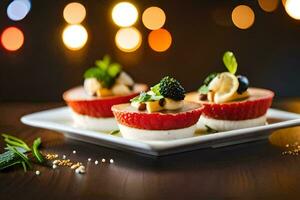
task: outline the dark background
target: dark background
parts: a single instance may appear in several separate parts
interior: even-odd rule
[[[136,53],[124,53],[117,49],[114,42],[114,37],[118,27],[114,25],[111,19],[111,9],[119,1],[99,0],[78,1],[86,7],[87,16],[83,23],[89,34],[88,42],[82,50],[76,51],[69,51],[62,42],[61,35],[63,28],[67,25],[62,16],[63,10],[69,1],[61,0],[33,0],[31,12],[22,21],[14,22],[7,17],[6,10],[10,0],[0,0],[0,29],[1,33],[7,26],[18,26],[25,34],[25,45],[18,52],[9,52],[0,47],[0,101],[61,101],[61,93],[71,87],[82,84],[82,74],[87,68],[92,66],[95,60],[107,53],[122,64],[126,71],[130,73],[136,81],[153,84],[165,75],[172,75],[179,79],[188,91],[194,90],[198,88],[207,74],[214,71],[221,71],[225,69],[220,58],[225,50],[231,50],[235,52],[239,64],[238,73],[247,75],[253,86],[269,88],[275,91],[277,98],[299,96],[300,70],[300,22],[288,16],[280,2],[278,7],[273,13],[267,13],[260,8],[258,2],[253,0],[246,1],[212,0],[175,1],[165,0],[148,1],[144,0],[134,1],[140,15],[149,6],[159,6],[166,12],[167,20],[164,27],[172,33],[173,43],[170,49],[163,53],[158,53],[151,50],[147,43],[148,30],[143,26],[140,17],[136,25],[143,35],[143,44]],[[255,12],[255,23],[250,29],[242,30],[235,27],[231,21],[231,10],[239,4],[249,5]]]

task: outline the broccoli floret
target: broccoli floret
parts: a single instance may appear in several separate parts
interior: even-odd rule
[[[159,91],[161,95],[167,98],[170,98],[174,100],[183,100],[185,96],[185,91],[184,89],[179,82],[175,79],[171,77],[167,76],[160,81],[159,86]]]

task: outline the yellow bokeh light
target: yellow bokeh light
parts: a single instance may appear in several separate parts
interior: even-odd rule
[[[62,36],[63,41],[67,48],[68,48],[71,50],[78,50],[82,48],[86,43],[88,38],[88,34],[85,28],[81,25],[68,25],[64,30]]]
[[[156,30],[164,26],[166,20],[166,16],[164,12],[161,8],[157,7],[149,7],[143,12],[142,19],[143,23],[145,26],[147,28],[151,30]]]
[[[71,2],[73,3],[70,3],[65,7],[63,12],[63,16],[66,21],[67,22],[71,24],[77,24],[81,23],[84,19],[86,15],[86,11],[85,7],[81,4],[76,2]]]
[[[295,19],[300,20],[300,0],[287,0],[285,3],[285,9],[289,16],[290,16]]]
[[[151,31],[148,37],[148,42],[150,47],[155,51],[159,52],[163,52],[167,50],[171,46],[172,42],[172,37],[170,33],[165,29],[159,29],[157,30]]]
[[[232,20],[235,26],[241,29],[246,29],[250,28],[253,24],[255,19],[255,15],[253,11],[249,6],[244,5],[240,5],[236,7],[235,7],[232,12]]]
[[[116,24],[121,27],[127,27],[132,25],[137,21],[138,17],[138,12],[136,7],[132,4],[128,2],[122,2],[115,5],[115,6],[112,11],[112,18],[115,24]]]
[[[271,12],[275,10],[278,6],[279,0],[258,0],[259,5],[263,10],[267,12]]]
[[[4,30],[1,36],[1,42],[4,48],[8,50],[9,51],[15,51],[21,48],[24,43],[24,37],[23,32],[19,29],[15,27],[9,27]]]
[[[135,51],[140,47],[142,40],[141,34],[140,33],[136,28],[132,27],[128,28],[121,28],[117,33],[115,37],[115,41],[118,48],[122,51],[127,52],[131,52]]]

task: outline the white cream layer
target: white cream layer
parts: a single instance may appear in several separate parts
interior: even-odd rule
[[[239,120],[235,121],[227,120],[221,120],[209,118],[203,115],[202,114],[197,124],[197,128],[202,130],[205,129],[205,125],[208,126],[213,129],[219,131],[226,131],[244,128],[247,128],[257,126],[265,125],[266,123],[266,115],[257,118],[246,120]]]
[[[169,140],[185,138],[194,136],[193,135],[196,130],[196,124],[192,126],[186,128],[169,130],[147,130],[134,128],[119,124],[118,125],[121,133],[124,138],[136,140],[142,140],[146,141],[155,140]]]
[[[108,131],[117,130],[118,128],[117,122],[116,122],[115,118],[97,118],[79,114],[73,111],[71,111],[72,113],[72,117],[75,123],[75,126],[79,128],[97,131]]]

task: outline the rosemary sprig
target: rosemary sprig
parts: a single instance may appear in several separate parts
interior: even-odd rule
[[[31,150],[27,144],[25,142],[18,138],[10,135],[4,134],[1,135],[4,137],[4,141],[8,144],[12,146],[19,147],[23,148],[28,151],[32,151]]]
[[[22,165],[24,172],[28,171],[26,170],[32,168],[32,165],[30,160],[28,156],[31,152],[33,156],[37,159],[39,163],[43,163],[44,162],[44,158],[43,156],[38,149],[41,143],[41,138],[38,138],[33,142],[32,149],[22,140],[16,137],[10,135],[4,134],[2,134],[6,143],[6,148],[3,148],[7,151],[1,154],[0,155],[0,170],[1,170],[17,165]]]

